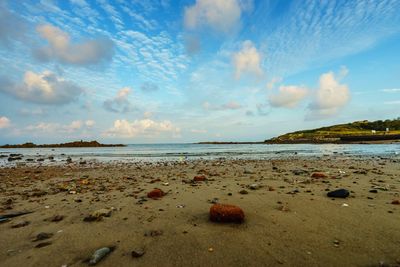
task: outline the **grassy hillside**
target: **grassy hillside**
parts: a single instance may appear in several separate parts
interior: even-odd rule
[[[277,142],[275,143],[285,142],[308,141],[315,142],[334,141],[344,136],[360,136],[396,134],[400,134],[400,118],[395,119],[382,121],[381,120],[370,122],[366,120],[364,121],[357,121],[352,123],[336,125],[309,130],[303,130],[285,134],[265,141],[267,142]],[[389,132],[385,132],[388,127]]]

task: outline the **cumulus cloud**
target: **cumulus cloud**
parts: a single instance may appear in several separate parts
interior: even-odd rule
[[[132,122],[123,119],[121,120],[116,120],[113,127],[106,131],[103,135],[110,137],[123,137],[128,138],[140,136],[147,137],[151,137],[158,136],[161,134],[169,134],[177,138],[180,134],[180,128],[174,126],[171,122],[167,120],[159,122],[149,119],[136,120]]]
[[[85,91],[80,87],[71,82],[67,81],[60,77],[57,77],[54,73],[47,71],[38,74],[28,70],[24,75],[22,83],[16,83],[5,77],[0,77],[0,91],[21,100],[35,103],[60,105],[58,104],[66,104],[74,101]]]
[[[6,128],[10,127],[11,122],[10,121],[7,117],[3,116],[1,116],[0,119],[0,129]]]
[[[128,98],[132,91],[130,87],[124,87],[118,91],[116,96],[114,98],[104,101],[103,106],[105,109],[111,112],[120,113],[124,113],[128,112],[132,110],[132,106]]]
[[[235,70],[235,75],[236,79],[240,78],[242,74],[252,74],[258,76],[262,76],[263,72],[261,68],[261,62],[262,58],[261,55],[251,41],[247,40],[242,43],[241,50],[233,54],[233,63]]]
[[[158,90],[160,88],[157,85],[151,82],[146,82],[142,84],[140,88],[143,92],[154,92]]]
[[[196,0],[196,3],[193,5],[185,8],[184,15],[184,24],[186,28],[190,30],[194,30],[203,27],[209,27],[214,30],[225,33],[228,33],[234,30],[239,25],[242,11],[242,6],[240,5],[240,1],[234,0]]]
[[[14,40],[22,40],[25,34],[27,27],[27,23],[21,17],[16,14],[9,11],[6,6],[5,2],[0,2],[0,45],[3,45],[9,48],[11,43]]]
[[[72,43],[70,35],[59,28],[48,24],[37,27],[37,31],[41,37],[47,41],[49,45],[34,50],[34,54],[36,58],[42,61],[57,61],[64,64],[81,65],[92,65],[111,60],[114,52],[114,44],[110,39],[104,38],[85,40],[79,43]]]
[[[350,99],[350,92],[348,86],[344,84],[340,84],[340,79],[336,78],[333,72],[329,72],[321,75],[319,81],[319,87],[316,93],[316,96],[312,103],[309,106],[310,112],[307,117],[309,119],[318,119],[328,117],[333,115],[337,113],[339,109],[346,105]],[[338,75],[344,77],[344,76],[340,74]]]
[[[280,77],[273,77],[267,84],[267,86],[266,84],[267,89],[273,89],[278,82],[279,84],[282,80],[282,78]]]
[[[279,88],[279,92],[275,94],[269,96],[269,102],[271,106],[275,107],[279,107],[292,108],[294,107],[307,95],[308,91],[305,87],[293,86],[280,86]]]

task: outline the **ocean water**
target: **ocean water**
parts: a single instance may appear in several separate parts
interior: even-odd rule
[[[35,162],[41,158],[45,158],[45,162],[49,162],[48,157],[54,157],[54,162],[63,162],[69,157],[76,160],[81,158],[85,160],[112,161],[155,161],[209,159],[223,158],[228,159],[271,159],[292,157],[313,156],[336,155],[382,156],[393,156],[400,155],[400,144],[307,144],[275,144],[271,145],[265,144],[220,144],[216,145],[204,144],[134,144],[124,147],[82,148],[44,148],[22,149],[0,149],[0,165],[5,166],[17,163],[15,161],[9,163],[6,156],[12,153],[22,154],[24,158],[18,162],[26,162],[27,158]]]

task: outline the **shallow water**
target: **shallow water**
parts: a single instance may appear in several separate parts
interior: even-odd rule
[[[161,160],[166,161],[170,160],[213,159],[217,158],[238,159],[270,159],[285,158],[293,156],[318,156],[339,154],[346,155],[372,156],[374,155],[387,156],[400,154],[400,144],[371,144],[367,145],[355,144],[276,144],[272,145],[262,144],[198,144],[132,144],[125,147],[76,148],[38,148],[0,149],[0,155],[8,155],[12,153],[22,154],[25,157],[19,162],[24,162],[28,159],[32,159],[36,162],[37,159],[42,158],[54,157],[55,162],[64,161],[69,157],[73,159],[86,159],[102,161],[112,161],[116,160],[131,161],[156,161]],[[0,166],[9,165],[6,157],[0,159]]]

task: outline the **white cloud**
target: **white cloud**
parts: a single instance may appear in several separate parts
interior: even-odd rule
[[[1,116],[0,119],[0,129],[6,128],[10,127],[11,122],[10,121],[7,117],[3,116]]]
[[[212,28],[214,30],[225,33],[228,33],[235,30],[235,28],[239,25],[242,12],[240,2],[236,0],[196,0],[196,3],[190,7],[186,7],[184,13],[184,24],[186,28],[190,30],[194,30],[200,28],[204,26]]]
[[[387,89],[383,89],[380,91],[387,93],[395,93],[400,92],[400,88],[389,88]]]
[[[388,101],[384,102],[384,104],[389,105],[400,105],[400,100],[395,100],[393,101]]]
[[[235,70],[235,76],[238,80],[242,74],[246,73],[253,74],[257,76],[262,76],[263,72],[261,68],[261,55],[258,51],[254,46],[252,42],[247,40],[242,43],[242,49],[233,55],[233,63]]]
[[[344,84],[339,84],[340,80],[336,79],[336,78],[333,72],[329,72],[321,75],[319,81],[319,87],[316,93],[316,97],[310,105],[310,113],[308,116],[309,119],[317,119],[331,116],[337,113],[339,109],[346,105],[350,99],[350,92],[348,86]]]
[[[34,51],[35,56],[40,60],[45,61],[49,61],[54,60],[63,63],[77,65],[88,65],[97,64],[102,62],[111,60],[114,52],[113,42],[107,38],[87,40],[75,44],[71,42],[69,34],[63,31],[59,28],[48,24],[37,27],[37,31],[43,39],[47,40],[49,45],[40,48]]]
[[[95,125],[95,121],[93,120],[87,120],[85,123],[86,127],[91,128]]]
[[[132,89],[128,87],[124,87],[118,91],[116,96],[114,98],[104,101],[103,106],[106,110],[117,113],[124,113],[128,112],[132,110],[132,106],[128,98],[132,91]]]
[[[26,127],[25,126],[25,131],[28,131],[34,134],[35,133],[58,134],[69,134],[76,133],[83,130],[83,131],[88,130],[94,125],[94,121],[90,120],[84,121],[86,122],[79,120],[75,120],[68,124],[53,123],[41,122],[38,123],[34,125],[30,125]]]
[[[143,83],[140,87],[140,89],[144,92],[154,92],[158,90],[160,88],[157,85],[157,84],[150,82],[147,82]]]
[[[45,71],[41,74],[37,74],[31,71],[28,71],[24,74],[23,83],[15,83],[4,77],[0,77],[0,91],[13,96],[18,99],[30,102],[46,104],[64,104],[69,103],[75,100],[83,93],[83,89],[71,82],[67,81],[60,77],[58,77],[53,73],[49,71]]]
[[[270,95],[269,100],[270,105],[274,107],[279,107],[292,108],[294,107],[307,95],[308,91],[305,87],[295,86],[280,86],[279,88],[279,92],[276,94]]]
[[[121,120],[116,120],[113,127],[105,132],[103,135],[111,137],[123,137],[127,138],[140,136],[147,137],[151,137],[158,136],[161,134],[170,134],[174,137],[180,136],[180,128],[174,126],[171,122],[167,120],[159,122],[148,119],[136,120],[132,122],[123,119]]]

